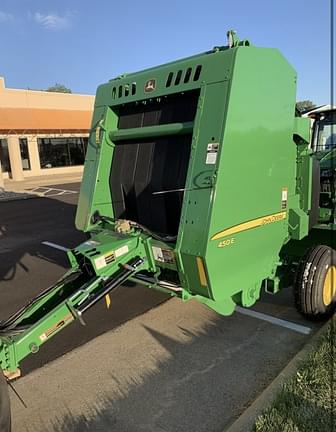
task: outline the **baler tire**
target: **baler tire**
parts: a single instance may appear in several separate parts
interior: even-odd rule
[[[0,432],[10,432],[11,430],[11,419],[10,402],[7,382],[1,370],[0,371]]]
[[[295,302],[298,310],[305,318],[316,321],[324,320],[331,316],[335,310],[336,304],[336,291],[334,292],[336,285],[336,251],[325,245],[319,245],[309,249],[299,264],[294,287]],[[333,283],[333,277],[335,273],[335,280],[332,288],[333,296],[329,304],[326,304],[325,299],[326,284],[330,278],[330,272],[332,272],[331,283]]]

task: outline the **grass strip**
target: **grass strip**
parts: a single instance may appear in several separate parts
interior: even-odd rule
[[[336,344],[336,319],[333,318],[327,330],[321,337],[317,343],[316,348],[300,365],[295,375],[284,384],[270,406],[258,417],[252,430],[254,432],[336,432]]]

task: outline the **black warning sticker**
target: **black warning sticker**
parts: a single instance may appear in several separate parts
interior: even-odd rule
[[[98,270],[115,261],[115,255],[114,251],[112,251],[100,256],[94,260],[96,268]]]

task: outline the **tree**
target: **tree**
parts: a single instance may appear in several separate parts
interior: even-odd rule
[[[47,92],[53,92],[68,93],[72,93],[72,91],[71,89],[66,87],[62,84],[58,83],[54,83],[56,84],[46,89]]]
[[[298,101],[296,104],[296,108],[302,113],[308,111],[312,109],[317,106],[310,100],[304,100],[302,101]]]

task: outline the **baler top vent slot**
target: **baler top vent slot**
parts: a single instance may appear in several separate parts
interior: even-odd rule
[[[182,82],[187,83],[191,80],[190,79],[192,71],[192,68],[189,67],[186,71],[184,78],[184,81]]]
[[[199,80],[202,68],[201,64],[200,66],[199,64],[196,68],[193,79],[193,81],[197,81]]]
[[[182,70],[179,70],[177,73],[175,80],[175,85],[179,85],[181,80],[182,72]]]
[[[136,93],[136,82],[132,82],[131,84],[126,84],[118,86],[119,87],[114,86],[112,89],[112,98],[113,100],[117,98],[126,97],[130,96],[130,95],[134,96]]]
[[[192,74],[192,69],[193,68],[189,67],[184,71],[182,70],[178,70],[175,77],[175,81],[174,78],[173,80],[175,72],[169,72],[169,73],[166,80],[166,88],[170,87],[174,82],[174,85],[179,85],[182,81],[182,75],[183,77],[183,83],[186,84],[191,80]],[[193,77],[193,81],[195,82],[199,80],[202,68],[202,66],[201,65],[197,65],[194,72]]]
[[[171,85],[174,73],[172,72],[171,71],[168,75],[166,82],[166,87],[170,87]]]

